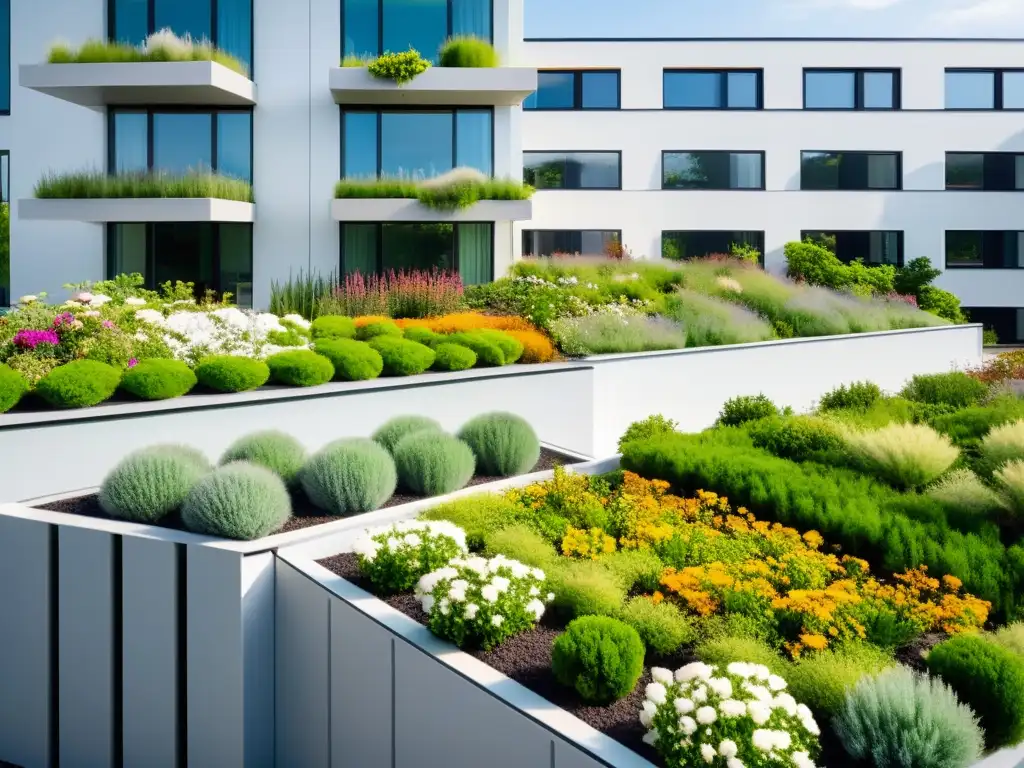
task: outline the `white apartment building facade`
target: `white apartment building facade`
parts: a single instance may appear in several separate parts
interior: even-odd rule
[[[521,255],[625,248],[636,257],[694,257],[742,243],[759,248],[768,270],[783,271],[785,242],[823,233],[834,237],[839,257],[901,264],[923,255],[944,271],[937,284],[954,292],[1007,342],[1024,338],[1024,41],[1001,40],[524,40],[522,0],[2,0],[9,3],[11,80],[8,116],[0,116],[0,150],[10,153],[11,295],[59,291],[62,284],[139,270],[150,284],[181,278],[265,307],[273,284],[301,271],[322,273],[439,266],[459,270],[468,283],[494,279]],[[161,199],[134,206],[82,204],[42,209],[31,200],[35,182],[48,171],[179,169],[200,165],[252,180],[256,205],[199,206]],[[525,178],[539,188],[530,205],[481,205],[447,217],[390,201],[332,201],[338,178],[411,172],[427,176],[468,165],[497,177]],[[136,42],[163,27],[211,40],[250,65],[251,80],[211,66],[118,64],[104,72],[81,65],[41,65],[51,42],[106,38]],[[339,69],[341,56],[415,47],[430,58],[449,34],[489,37],[503,66],[467,79],[464,72],[433,68],[403,89],[373,81],[359,69]]]

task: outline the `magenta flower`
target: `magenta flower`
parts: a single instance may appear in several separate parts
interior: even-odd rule
[[[55,346],[61,342],[58,336],[53,330],[44,330],[42,331],[25,329],[18,332],[14,337],[13,342],[16,347],[23,349],[34,349],[41,344],[50,344]]]
[[[131,358],[128,362],[128,368],[132,368],[136,366],[138,362],[137,358]]]
[[[69,326],[73,324],[75,320],[74,316],[70,313],[66,312],[56,316],[53,322],[52,327],[56,329],[66,325]]]
[[[115,324],[111,321],[109,320],[104,320],[102,323],[103,327],[107,329],[111,329],[115,328]]]

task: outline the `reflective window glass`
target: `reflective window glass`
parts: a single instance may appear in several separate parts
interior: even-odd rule
[[[620,155],[616,152],[578,152],[572,153],[524,152],[524,181],[538,189],[620,189]]]
[[[453,36],[463,35],[474,36],[486,40],[492,40],[492,13],[491,0],[451,0],[451,9],[452,31]]]
[[[574,73],[568,72],[538,72],[538,90],[530,97],[533,101],[534,108],[543,109],[554,109],[558,108],[569,109],[574,107],[575,77]]]
[[[894,103],[895,95],[895,74],[891,72],[869,72],[864,72],[863,81],[863,105],[865,109],[893,109],[898,106]]]
[[[383,8],[383,51],[399,52],[414,48],[425,58],[436,63],[440,47],[448,35],[448,9],[446,0],[381,0]]]
[[[805,108],[812,109],[854,109],[856,105],[856,72],[823,72],[807,71],[805,75]]]
[[[145,172],[149,167],[148,144],[148,116],[146,112],[118,112],[113,114],[114,126],[114,166],[112,170],[117,173],[128,172]]]
[[[241,307],[252,308],[253,259],[252,224],[222,223],[219,227],[219,292],[230,292],[233,296],[233,302]]]
[[[523,254],[538,257],[562,254],[605,255],[620,242],[622,232],[611,230],[523,230]]]
[[[0,0],[0,113],[9,113],[11,105],[10,101],[11,95],[11,45],[10,0]]]
[[[115,41],[136,45],[141,43],[148,36],[150,28],[148,12],[148,0],[116,0],[113,6],[113,14],[111,36]]]
[[[995,109],[995,71],[947,71],[945,77],[945,105],[947,109]]]
[[[899,153],[841,152],[805,152],[801,155],[801,190],[850,190],[901,189]]]
[[[984,189],[984,177],[985,155],[981,153],[946,153],[946,189]]]
[[[379,112],[345,112],[343,119],[343,146],[344,150],[343,169],[343,176],[347,178],[375,178],[378,174],[378,157],[377,134]]]
[[[379,0],[343,0],[343,57],[352,55],[363,58],[378,56],[379,42]]]
[[[903,231],[874,231],[864,230],[862,231],[805,231],[801,233],[801,240],[809,239],[833,252],[841,262],[850,263],[858,259],[869,265],[886,264],[896,266],[903,266]]]
[[[217,43],[218,47],[239,59],[251,70],[253,33],[253,0],[217,0]]]
[[[763,172],[764,158],[761,153],[709,151],[705,152],[663,152],[663,189],[763,189]]]
[[[217,114],[217,172],[252,182],[252,114],[248,112],[222,112]]]
[[[619,109],[619,72],[582,72],[582,109]]]
[[[212,15],[211,0],[154,0],[154,30],[170,29],[179,37],[190,36],[195,40],[212,40],[213,36],[211,27]]]
[[[466,110],[456,111],[456,136],[457,142],[455,164],[460,167],[474,168],[489,176],[493,175],[493,143],[492,112],[485,110],[476,111]]]
[[[416,223],[386,223],[381,226],[381,265],[384,272],[416,269],[421,270],[453,270],[455,265],[454,225],[445,223],[420,224]]]
[[[664,76],[664,103],[665,107],[690,108],[718,108],[722,107],[721,98],[721,74],[716,72],[666,72]]]
[[[763,264],[764,240],[764,232],[760,231],[662,231],[662,257],[677,260],[687,260],[731,253],[734,247],[754,248],[760,255]]]
[[[203,169],[208,171],[212,169],[212,113],[154,113],[153,118],[153,169],[176,173],[184,173],[190,170],[196,171]]]
[[[453,147],[453,112],[383,112],[381,116],[381,164],[380,171],[383,176],[418,178],[429,178],[448,171],[454,167]]]
[[[751,72],[729,72],[727,78],[727,104],[729,108],[741,108],[750,109],[757,108],[759,99],[759,73]]]
[[[1002,73],[1002,109],[1024,109],[1024,72],[1016,71],[1007,71]]]

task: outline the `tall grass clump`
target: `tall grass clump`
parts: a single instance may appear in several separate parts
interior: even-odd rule
[[[938,478],[959,458],[959,451],[948,438],[923,425],[895,424],[877,430],[861,432],[852,431],[845,434],[845,443],[857,463],[867,472],[900,489],[920,488]]]
[[[390,271],[382,275],[363,275],[357,272],[349,275],[329,293],[320,297],[317,306],[317,315],[342,315],[354,317],[381,316],[396,318],[423,318],[447,315],[458,311],[463,305],[464,289],[459,272],[435,269],[431,270]]]
[[[997,485],[1003,493],[1006,505],[1019,521],[1024,519],[1024,461],[1012,461],[998,469],[993,476]]]
[[[321,300],[332,297],[339,284],[336,274],[332,272],[325,276],[318,273],[299,270],[294,276],[290,273],[286,282],[272,281],[269,311],[281,317],[290,314],[295,314],[312,321],[320,314],[319,309]]]
[[[999,496],[973,472],[967,469],[960,469],[951,472],[927,490],[927,495],[940,503],[952,514],[963,514],[969,517],[984,517],[1000,509],[1004,505]]]
[[[510,179],[491,179],[472,168],[457,168],[451,171],[428,180],[397,178],[369,179],[343,179],[337,182],[335,189],[335,199],[362,198],[399,198],[416,199],[425,206],[438,210],[452,211],[467,208],[482,200],[528,200],[534,192],[532,187]]]
[[[61,174],[49,173],[36,184],[34,192],[36,198],[43,199],[148,198],[213,198],[253,203],[254,198],[252,185],[246,181],[200,170],[187,172],[179,175],[161,171],[153,172],[125,173],[109,175],[96,171],[86,171]]]
[[[186,61],[213,61],[247,77],[249,73],[246,65],[235,57],[215,47],[207,40],[194,40],[188,35],[179,38],[169,29],[165,28],[150,35],[140,46],[90,38],[77,49],[62,43],[55,44],[49,49],[47,61],[52,64],[165,62]]]
[[[550,331],[565,355],[579,357],[592,355],[641,352],[684,348],[687,343],[687,331],[674,322],[662,318],[639,315],[626,316],[610,313],[602,313],[579,317],[567,317],[551,322]]]
[[[981,442],[979,450],[983,464],[988,472],[993,472],[1007,463],[1024,459],[1024,420],[1020,420],[994,427]]]
[[[775,337],[772,327],[760,316],[746,308],[689,290],[681,289],[667,299],[666,315],[686,328],[688,346],[697,347],[750,343],[770,340]]]
[[[500,63],[499,57],[492,44],[485,40],[472,36],[456,36],[445,42],[440,49],[439,62],[440,67],[460,67],[491,68],[498,67]]]

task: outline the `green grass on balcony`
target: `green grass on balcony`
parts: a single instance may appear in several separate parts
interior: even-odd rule
[[[180,175],[165,173],[130,173],[109,175],[98,172],[87,171],[62,174],[49,174],[37,183],[34,192],[37,199],[139,198],[214,198],[252,203],[254,199],[251,183],[234,178],[205,172],[192,172]]]
[[[525,200],[532,196],[534,189],[528,185],[505,179],[492,179],[470,169],[456,169],[446,174],[426,181],[392,178],[361,180],[344,179],[337,182],[335,189],[335,199],[365,199],[400,198],[415,199],[429,207],[442,210],[454,210],[467,208],[481,200]]]
[[[193,61],[214,61],[248,78],[249,74],[245,64],[235,57],[216,48],[207,41],[194,41],[189,37],[179,38],[168,30],[162,30],[152,35],[140,46],[89,39],[77,49],[62,43],[55,44],[50,48],[47,59],[50,64],[97,63],[176,62]]]

